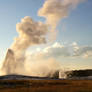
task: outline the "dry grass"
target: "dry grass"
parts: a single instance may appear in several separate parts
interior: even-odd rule
[[[0,80],[0,92],[92,92],[92,80]]]

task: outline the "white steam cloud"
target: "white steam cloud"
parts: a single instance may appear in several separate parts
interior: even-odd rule
[[[26,71],[26,75],[36,76],[45,77],[53,77],[54,74],[58,72],[61,68],[61,64],[53,58],[45,59],[44,58],[42,54],[40,57],[31,58],[31,54],[29,58],[28,56],[25,62],[25,68],[27,72]],[[59,76],[59,73],[56,75]]]
[[[29,46],[35,45],[39,44],[46,43],[46,41],[45,37],[48,32],[48,29],[46,25],[41,22],[36,22],[32,20],[33,19],[28,16],[27,16],[25,17],[21,20],[21,22],[16,25],[16,29],[19,35],[19,36],[15,38],[14,42],[11,47],[14,51],[23,50],[27,49]]]
[[[55,30],[56,27],[58,22],[62,19],[66,17],[67,17],[71,10],[75,8],[78,4],[84,1],[85,0],[46,0],[45,3],[44,3],[42,8],[38,11],[38,15],[46,18],[46,23],[50,25],[51,25],[53,31],[54,30]]]
[[[15,39],[11,47],[10,46],[11,50],[8,50],[8,52],[6,56],[5,60],[3,64],[3,68],[2,68],[5,72],[5,74],[14,74],[12,73],[19,74],[23,74],[39,76],[46,76],[50,73],[53,74],[53,71],[57,71],[61,66],[54,58],[44,59],[42,54],[41,56],[40,54],[41,58],[39,59],[33,60],[31,55],[30,59],[27,58],[29,57],[25,55],[26,50],[31,46],[36,45],[43,44],[47,42],[46,40],[47,34],[51,34],[52,38],[55,37],[56,31],[56,27],[59,21],[67,16],[68,16],[69,12],[77,6],[80,2],[85,1],[83,0],[46,0],[42,8],[38,11],[38,15],[46,18],[46,24],[45,24],[41,22],[36,22],[31,18],[27,16],[22,19],[21,22],[16,25],[16,29],[19,35]],[[64,51],[66,48],[63,48],[63,46],[60,45],[59,47],[61,51],[63,51],[63,54],[66,55],[66,54],[69,55],[69,54],[66,50],[64,53]],[[54,49],[52,49],[56,51],[53,52],[56,52],[57,51]],[[58,52],[60,52],[59,49]],[[62,47],[63,49],[61,49]],[[50,54],[52,54],[51,52]]]

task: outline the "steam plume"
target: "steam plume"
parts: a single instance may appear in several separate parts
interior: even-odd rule
[[[11,47],[14,51],[18,51],[18,50],[22,51],[26,49],[30,46],[38,44],[46,43],[46,41],[45,37],[48,31],[47,26],[41,22],[36,22],[32,20],[33,19],[28,16],[27,16],[25,17],[21,20],[21,22],[16,25],[16,29],[19,35],[19,36],[15,38],[14,42]]]
[[[54,31],[59,21],[64,18],[67,17],[71,10],[75,8],[78,4],[84,1],[85,0],[46,0],[45,3],[44,3],[42,8],[38,11],[38,15],[46,18],[46,23],[50,25],[52,27],[51,30]]]
[[[35,66],[35,69],[32,66],[28,68],[29,67],[25,66],[25,63],[27,63],[26,65],[29,65],[28,62],[27,58],[29,57],[25,56],[25,53],[28,47],[35,45],[42,44],[46,43],[46,35],[49,33],[54,34],[55,37],[56,31],[56,27],[59,21],[64,18],[68,16],[69,12],[77,6],[80,2],[85,1],[83,0],[46,0],[42,8],[38,11],[38,15],[46,18],[46,24],[45,24],[41,22],[36,22],[31,18],[27,16],[22,19],[21,22],[16,25],[16,29],[19,35],[20,36],[16,37],[11,47],[11,50],[8,50],[3,66],[4,69],[7,74],[18,73],[19,73],[19,71],[24,74],[25,74],[26,71],[26,74],[32,74],[36,75],[45,76],[48,74],[44,73],[45,72],[50,70],[51,73],[52,71],[52,69],[57,70],[57,66],[60,67],[59,65],[55,66],[56,62],[55,60],[51,60],[49,59],[46,61],[42,59],[35,63],[34,61],[33,65],[37,64],[37,66]],[[36,68],[40,70],[38,71],[41,71],[39,75],[39,72],[38,75],[36,70],[34,74],[34,71]],[[41,65],[41,67],[45,65],[46,63],[46,68],[43,67],[42,69],[37,68]],[[52,63],[51,62],[49,67],[49,62],[49,60],[53,62]],[[43,62],[45,61],[45,63],[42,64],[42,60]],[[49,29],[51,30],[49,32],[48,28]],[[32,64],[31,60],[30,63],[31,64]],[[47,25],[49,25],[49,28],[48,27]],[[30,73],[28,72],[29,70],[30,72]]]

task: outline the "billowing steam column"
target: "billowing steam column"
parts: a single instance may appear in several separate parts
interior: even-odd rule
[[[24,72],[23,69],[24,71],[23,67],[24,69],[24,62],[25,58],[20,56],[20,58],[16,58],[14,51],[12,49],[8,49],[6,56],[3,63],[2,70],[3,71],[5,75],[16,74],[22,74]],[[22,71],[23,71],[23,72],[22,72]]]
[[[16,61],[14,56],[14,52],[10,49],[8,49],[5,59],[3,65],[2,69],[5,73],[6,74],[11,74],[15,72],[16,68],[16,64],[13,64],[17,62]]]
[[[48,32],[48,28],[47,25],[41,22],[36,22],[31,18],[28,16],[24,17],[21,21],[21,22],[16,25],[16,29],[19,35],[20,36],[17,36],[14,40],[14,41],[10,47],[12,49],[8,49],[3,65],[2,69],[5,73],[6,74],[23,74],[25,73],[25,69],[24,67],[26,56],[25,58],[25,53],[28,48],[34,45],[36,45],[43,44],[47,42],[46,40],[46,36]]]
[[[86,1],[84,0],[45,0],[45,3],[44,3],[42,8],[38,11],[38,15],[46,18],[46,22],[44,23],[40,21],[38,22],[34,21],[31,17],[27,16],[20,20],[22,21],[16,24],[16,29],[19,35],[15,38],[14,37],[14,41],[10,47],[12,49],[9,49],[5,58],[2,69],[7,74],[24,74],[25,70],[25,68],[24,67],[26,58],[25,53],[28,48],[32,46],[37,45],[46,44],[49,40],[49,35],[49,34],[53,34],[54,35],[50,35],[50,37],[55,38],[56,38],[57,30],[56,32],[56,27],[59,21],[64,18],[68,16],[69,12],[73,9],[81,2]],[[58,75],[58,71],[55,75],[56,76]],[[39,70],[38,68],[37,70]]]

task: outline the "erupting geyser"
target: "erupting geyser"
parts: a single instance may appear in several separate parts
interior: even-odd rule
[[[14,64],[16,60],[15,61],[14,52],[10,49],[8,49],[5,59],[3,65],[3,67],[2,67],[4,71],[8,74],[11,74],[15,72],[16,71],[12,69],[16,69],[16,65]]]
[[[53,76],[55,72],[60,69],[60,64],[56,61],[53,59],[42,60],[38,60],[38,62],[34,62],[30,60],[28,62],[27,57],[28,58],[25,54],[26,50],[31,46],[42,44],[48,43],[47,42],[47,38],[46,40],[48,34],[53,34],[49,37],[55,38],[56,31],[56,27],[59,21],[67,16],[68,16],[69,12],[77,6],[80,2],[85,1],[83,0],[46,0],[42,8],[38,11],[38,15],[46,18],[46,22],[45,23],[39,22],[34,21],[33,19],[28,16],[24,17],[21,21],[21,22],[16,25],[16,29],[19,35],[20,36],[16,37],[11,47],[10,48],[12,49],[8,49],[7,54],[3,63],[2,69],[5,74],[23,74],[39,76],[45,76],[50,75],[51,77],[53,73]],[[26,67],[26,63],[27,62],[29,63]],[[31,66],[33,65],[34,67]],[[50,60],[50,64],[49,62]]]
[[[15,61],[17,60],[14,53],[12,49],[8,49],[5,59],[3,64],[2,69],[5,75],[6,74],[18,74],[18,72],[17,72],[20,67],[22,68],[20,69],[22,69],[24,65],[23,66],[23,62],[18,60],[19,61]]]

